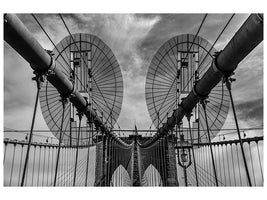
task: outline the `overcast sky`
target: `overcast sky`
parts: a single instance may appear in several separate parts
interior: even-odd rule
[[[148,113],[145,100],[145,79],[149,64],[153,56],[162,44],[171,38],[178,35],[188,33],[195,34],[203,18],[204,14],[109,14],[79,14],[77,15],[63,15],[65,20],[69,27],[71,33],[87,33],[96,35],[100,38],[111,48],[117,59],[122,71],[124,83],[124,95],[121,113],[118,122],[122,129],[133,129],[135,121],[139,129],[148,129],[151,124],[151,120]],[[6,43],[4,45],[4,127],[15,129],[30,129],[31,121],[36,90],[35,83],[30,79],[33,77],[32,70],[28,64]],[[263,44],[261,44],[241,62],[236,71],[235,77],[237,80],[233,86],[233,94],[241,128],[254,127],[263,127]],[[213,43],[231,15],[232,14],[209,14],[198,35]],[[37,15],[41,23],[52,39],[56,43],[60,42],[68,33],[58,15],[46,15]],[[30,14],[17,15],[45,49],[53,49],[52,45]],[[214,47],[221,51],[248,16],[248,14],[237,14],[233,19],[224,33]],[[48,129],[42,115],[39,106],[35,125],[35,129]],[[233,128],[234,122],[230,109],[224,128]]]

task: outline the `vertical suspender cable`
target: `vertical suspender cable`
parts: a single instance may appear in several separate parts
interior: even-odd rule
[[[115,143],[114,142],[114,151],[113,155],[115,155],[113,157],[114,165],[117,166],[117,159],[116,156],[117,158],[116,151],[115,147],[116,148]],[[117,186],[117,176],[118,178],[117,174],[116,177],[114,173],[114,176],[112,186]]]
[[[111,182],[110,177],[112,176],[111,171],[112,165],[113,164],[112,161],[113,156],[112,158],[113,148],[113,139],[111,138],[109,143],[110,143],[109,149],[109,153],[108,166],[107,170],[108,170],[107,182],[107,186],[110,186],[110,180]]]
[[[48,163],[47,176],[46,186],[50,185],[49,184],[49,180],[50,166],[50,150],[51,152],[50,148],[50,144],[48,147]]]
[[[34,155],[33,166],[32,179],[31,186],[33,186],[34,177],[35,163],[36,147],[34,144]]]
[[[100,180],[100,181],[101,186],[105,186],[104,185],[105,180],[104,182],[105,174],[105,167],[106,161],[105,163],[106,159],[106,143],[107,137],[102,131],[102,167],[101,165],[102,169],[101,168],[102,173],[101,174],[102,176]]]
[[[203,145],[200,149],[200,151],[199,155],[200,153],[199,157],[201,162],[200,165],[202,164],[203,165],[204,158],[203,160],[204,155],[203,157],[204,146]],[[206,185],[206,181],[205,176],[203,172],[203,168],[200,168],[199,166],[200,171],[199,169],[200,173],[200,174],[203,180],[203,184]]]
[[[4,158],[3,163],[5,164],[6,153],[7,149],[7,142],[4,142],[4,147],[5,145],[4,152]]]
[[[206,182],[205,181],[206,185],[208,185],[210,184],[210,178],[207,176],[210,174],[206,173],[207,169],[207,148],[208,148],[206,144],[203,149],[203,154],[204,166],[202,170],[203,170],[203,174],[205,178]]]
[[[185,166],[183,166],[184,176],[185,184],[186,188],[188,186],[187,175],[187,170]]]
[[[178,149],[174,152],[176,153],[177,152],[177,155],[179,153],[178,148],[178,129],[177,120],[176,118],[176,122],[175,137],[175,141],[176,149]],[[176,186],[180,186],[179,185],[178,172],[177,175],[177,183],[178,185]],[[177,158],[177,156],[174,157]]]
[[[157,154],[156,150],[156,146],[155,144],[154,151],[154,156],[155,162],[154,160],[155,163],[155,172],[159,172],[157,171],[156,170],[158,170],[157,165],[157,156],[156,152]],[[158,173],[155,173],[156,186],[161,186],[159,184],[159,180]]]
[[[88,170],[89,166],[90,152],[90,133],[91,131],[91,136],[93,136],[93,125],[91,121],[89,123],[89,129],[88,134],[89,132],[88,136],[89,134],[88,141],[88,146],[87,157],[86,172],[85,182],[85,186],[89,185],[88,184],[87,181],[88,183],[88,174],[89,168]]]
[[[23,158],[24,144],[22,144],[21,147],[22,147],[20,157],[20,161],[19,172],[18,183],[18,187],[20,184],[19,180],[20,182],[21,173],[21,167]]]
[[[180,140],[180,142],[182,154],[184,154],[184,149],[183,145],[184,139],[181,139],[185,137],[183,135],[182,137],[181,130],[181,126],[180,128],[181,124],[178,125],[178,129]],[[184,174],[184,178],[185,186],[187,187],[188,186],[187,177],[187,171],[186,166],[182,166]],[[182,162],[184,163],[183,160]]]
[[[194,169],[195,173],[196,185],[199,186],[198,179],[196,164],[194,150],[193,139],[191,129],[190,119],[190,115],[187,116],[189,127],[189,131],[192,147],[192,153],[193,159]]]
[[[51,178],[50,176],[51,182],[51,186],[53,183],[53,173],[54,159],[54,146],[52,146],[52,164],[51,171],[52,169],[51,174]],[[53,145],[53,144],[52,143],[52,145]]]
[[[70,145],[67,151],[67,155],[68,161],[67,160],[68,166],[68,174],[67,181],[68,185],[66,186],[70,186],[70,176],[71,162],[71,153],[70,155],[71,150],[71,146]]]
[[[231,180],[230,173],[229,160],[228,152],[227,147],[228,145],[227,144],[225,145],[226,151],[227,164],[228,170],[228,176],[230,185],[231,187]]]
[[[241,150],[242,155],[244,164],[247,177],[247,178],[249,185],[249,186],[253,186],[252,185],[250,177],[248,168],[246,159],[243,146],[243,142],[241,136],[238,123],[236,114],[235,110],[235,106],[233,100],[231,89],[231,83],[230,81],[234,80],[228,77],[226,77],[226,86],[229,92],[231,104],[235,122],[238,136],[240,144]]]
[[[163,142],[161,137],[159,144],[160,142],[160,148],[159,149],[160,153],[161,167],[162,165],[161,169],[163,169],[161,171],[163,183],[163,186],[166,186],[166,182],[164,170],[165,170],[164,167],[164,163],[163,148]]]
[[[77,163],[78,159],[79,147],[80,134],[81,130],[79,129],[81,129],[81,125],[82,115],[81,113],[78,113],[79,118],[79,122],[78,135],[76,147],[76,153],[75,162],[74,177],[73,182],[73,186],[75,186],[76,179]]]
[[[44,176],[45,172],[46,158],[46,146],[44,146],[44,160],[43,165],[43,169],[42,173],[43,171],[42,178],[42,187],[44,184]]]
[[[253,160],[251,150],[251,146],[249,141],[248,145],[249,147],[250,159],[251,165],[252,171],[251,169],[252,173],[255,186],[257,186],[256,183],[255,175],[254,170]]]
[[[226,177],[225,164],[224,152],[224,148],[222,147],[224,147],[221,143],[221,150],[222,160],[223,170],[224,180],[224,184],[226,184]]]
[[[213,168],[214,174],[216,185],[217,186],[218,186],[218,182],[216,170],[215,165],[214,157],[212,148],[211,144],[211,140],[210,135],[208,122],[206,108],[206,104],[205,100],[201,100],[201,102],[204,112],[207,129],[207,132],[208,136],[209,144],[211,155]]]
[[[27,181],[28,177],[28,173],[29,165],[28,165],[26,170],[25,181],[25,186],[27,186],[27,185],[28,179]],[[29,157],[30,159],[30,154]]]
[[[112,143],[112,139],[109,137],[108,141],[108,145],[107,150],[108,150],[107,157],[107,165],[106,172],[107,170],[106,182],[106,186],[109,186],[110,185],[109,180],[110,171],[111,159],[111,154],[112,146],[111,148]]]
[[[56,186],[56,182],[58,169],[59,159],[61,146],[62,140],[62,132],[64,120],[65,109],[65,105],[66,103],[65,99],[60,100],[62,101],[62,105],[63,109],[62,118],[60,130],[60,135],[58,148],[57,157],[55,169],[54,181],[53,186]]]
[[[166,181],[166,185],[167,187],[169,183],[168,180],[168,171],[167,167],[169,164],[170,166],[169,160],[167,160],[168,158],[167,159],[168,153],[168,133],[163,139],[164,146],[163,151],[164,149],[164,159],[165,173]],[[167,164],[168,162],[168,165]]]
[[[155,167],[156,169],[156,155],[155,146],[153,149],[153,157],[154,159],[153,164]],[[154,172],[155,186],[158,186],[158,182],[157,175],[155,169],[154,170],[155,174]]]
[[[233,186],[237,186],[236,183],[236,179],[235,166],[233,157],[232,146],[234,145],[230,144],[231,155],[233,168],[232,167],[233,172],[234,180],[235,185]]]
[[[217,145],[217,153],[218,167],[219,175],[218,175],[220,179],[221,181],[222,179],[222,175],[221,166],[221,162],[220,149],[220,145]]]
[[[25,177],[28,164],[30,149],[32,141],[33,131],[35,120],[36,113],[37,109],[38,100],[41,87],[42,79],[42,77],[38,75],[37,74],[35,78],[37,85],[37,92],[35,102],[33,116],[32,120],[30,133],[29,138],[27,149],[25,161],[23,171],[21,183],[21,186],[25,185],[24,184]]]
[[[39,156],[38,167],[38,171],[37,176],[38,174],[37,179],[37,187],[39,183],[40,170],[40,166],[41,156],[41,145],[39,148]]]
[[[59,181],[58,179],[58,185],[61,186],[62,186],[62,181],[63,181],[62,177],[64,176],[63,167],[63,161],[64,163],[63,159],[63,155],[61,152],[59,155],[59,161],[61,161],[59,165],[59,172],[60,176],[58,177]],[[64,150],[63,149],[61,146],[62,149],[60,150]]]
[[[13,159],[12,157],[11,171],[10,177],[9,186],[11,186],[12,180],[13,171],[14,165],[14,160],[16,152],[16,143],[14,143],[13,156],[12,155]]]
[[[164,168],[165,178],[166,186],[168,186],[168,181],[167,176],[168,178],[167,173],[167,164],[166,166],[167,162],[166,164],[167,158],[166,154],[167,146],[167,138],[168,136],[167,135],[163,137],[163,142],[162,140],[163,143],[163,147],[164,157],[164,161],[163,165],[164,163]]]
[[[114,157],[113,155],[114,161],[114,168],[115,170],[115,166],[119,166],[119,154],[116,150],[115,148],[117,148],[117,145],[115,141],[114,146]],[[117,172],[115,177],[114,175],[114,182],[113,186],[120,186],[120,168],[118,168],[118,174]]]
[[[154,168],[152,166],[154,166],[153,163],[153,155],[151,155],[151,165],[152,163],[151,167],[151,177],[152,175],[151,179],[152,177],[152,182],[151,186],[155,186],[154,172]]]
[[[157,159],[157,164],[158,162],[157,166],[158,164],[158,169],[161,177],[161,181],[162,181],[160,186],[163,186],[163,177],[161,173],[162,170],[161,169],[162,166],[160,162],[161,160],[159,151],[160,147],[160,142],[158,141],[156,145]]]
[[[116,142],[114,141],[112,145],[112,162],[113,166],[112,169],[114,170],[117,168],[115,167],[120,165],[119,164],[117,166],[116,160],[115,157],[116,159],[116,155],[115,148]]]
[[[256,141],[256,144],[258,156],[260,169],[261,173],[262,180],[262,184],[263,182],[264,177],[263,179],[263,173],[261,161],[259,149],[258,144],[259,146],[258,141]]]
[[[65,163],[66,156],[65,154],[66,150],[66,149],[63,145],[61,152],[62,150],[61,154],[62,158],[62,162],[61,167],[62,165],[61,181],[61,186],[65,186],[65,182],[66,172],[65,168],[66,162]],[[64,144],[64,139],[63,142]]]
[[[106,159],[105,174],[106,174],[105,179],[105,186],[108,186],[109,182],[108,183],[109,178],[109,174],[110,158],[110,145],[111,139],[108,135],[107,142],[107,147],[106,152],[107,150]]]
[[[72,184],[72,175],[71,171],[72,173],[73,163],[73,146],[71,146],[69,150],[69,154],[70,158],[69,161],[70,159],[69,164],[70,162],[69,176],[69,186],[73,185]]]
[[[150,167],[150,171],[149,176],[150,174],[149,178],[150,176],[150,185],[148,186],[153,186],[153,168],[151,164]],[[149,160],[150,158],[149,163],[152,163],[152,157],[150,154]]]
[[[87,156],[86,173],[85,182],[85,186],[87,186],[88,178],[88,174],[89,168],[88,170],[89,165],[90,153],[90,133],[91,131],[91,136],[93,139],[93,130],[92,115],[90,115],[89,125],[89,129],[88,134],[89,132],[88,143],[88,149]],[[93,109],[93,101],[92,84],[92,78],[91,80],[92,72],[91,74],[92,68],[92,44],[90,44],[90,61],[87,62],[90,62],[90,66],[88,70],[89,70],[89,81],[88,79],[89,85],[89,92],[87,91],[89,94],[89,103],[91,106],[92,111]]]

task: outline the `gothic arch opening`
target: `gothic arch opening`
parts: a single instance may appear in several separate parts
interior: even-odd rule
[[[142,186],[163,186],[163,184],[161,176],[158,170],[151,164],[150,164],[145,171],[142,178],[141,183]]]
[[[113,174],[110,182],[110,186],[117,186],[122,187],[131,186],[132,184],[131,178],[130,177],[128,173],[125,168],[121,165],[119,165],[116,169]]]

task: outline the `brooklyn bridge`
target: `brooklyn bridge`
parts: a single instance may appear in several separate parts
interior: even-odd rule
[[[4,27],[5,109],[4,135],[3,146],[4,186],[221,186],[263,186],[264,179],[263,166],[263,123],[256,125],[245,123],[240,112],[241,106],[246,105],[243,110],[254,112],[258,104],[244,104],[249,100],[244,97],[242,105],[237,100],[239,95],[237,86],[243,86],[245,93],[254,94],[262,88],[251,88],[246,80],[250,78],[256,82],[255,72],[256,60],[254,51],[262,52],[263,30],[263,14],[251,14],[240,20],[240,14],[227,14],[216,17],[225,19],[215,27],[216,33],[212,37],[209,33],[215,25],[209,25],[216,14],[201,14],[191,17],[195,28],[185,28],[175,35],[165,35],[155,48],[143,48],[151,53],[146,66],[138,66],[145,69],[145,82],[142,94],[146,103],[146,108],[139,112],[131,107],[138,103],[138,97],[129,104],[124,104],[129,93],[128,87],[134,88],[138,81],[129,83],[125,66],[116,48],[119,43],[123,51],[128,51],[126,39],[117,33],[120,41],[105,42],[104,38],[113,32],[108,32],[98,35],[74,29],[69,14],[51,14],[55,21],[52,34],[42,14],[4,14]],[[22,76],[31,81],[35,88],[23,85],[25,92],[30,90],[34,92],[30,114],[23,114],[18,108],[12,117],[8,116],[8,95],[11,72],[7,73],[11,64],[13,69],[22,67],[12,64],[15,57],[26,63],[27,68],[21,68],[32,73],[33,78]],[[17,128],[18,121],[7,121],[18,116],[28,120],[27,125]],[[242,69],[245,60],[249,66],[245,68],[245,75],[241,79],[237,72]],[[150,117],[146,126],[141,113],[146,113]],[[125,35],[130,36],[137,28],[131,26]],[[61,39],[57,34],[57,27],[66,34]],[[35,125],[40,122],[40,116],[40,112],[46,128]],[[52,48],[44,47],[44,36]],[[228,32],[225,44],[219,45]],[[129,40],[134,47],[135,36]],[[126,115],[120,116],[126,109],[130,110]],[[133,89],[131,95],[139,93]],[[134,59],[135,53],[127,59]],[[263,91],[259,91],[259,96],[263,96]],[[262,73],[263,64],[259,64]],[[22,99],[18,94],[15,99]],[[38,27],[38,34],[34,30]],[[12,57],[7,52],[12,52]],[[132,74],[137,77],[137,73]]]

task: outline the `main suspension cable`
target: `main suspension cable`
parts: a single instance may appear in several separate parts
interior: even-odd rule
[[[63,23],[70,36],[74,43],[77,49],[79,49],[69,29],[62,15],[60,13],[59,16]],[[110,108],[106,100],[106,99],[103,94],[95,80],[93,76],[92,79],[95,83],[98,89],[99,90],[102,97],[106,105],[110,111],[111,111],[109,117],[108,117],[109,119],[110,115],[112,119],[112,116],[114,119],[114,117]],[[80,56],[82,59],[85,65],[87,66],[87,64],[84,59],[85,58],[81,56],[81,52],[80,51]],[[105,123],[106,124],[108,123],[108,119],[107,119]],[[118,123],[116,120],[115,124],[116,122],[118,125],[118,127],[120,127]],[[110,122],[111,127],[112,127],[112,123],[111,125],[112,122]]]
[[[202,65],[207,57],[210,53],[213,48],[218,41],[221,36],[224,32],[235,15],[236,14],[232,14],[232,15],[229,20],[228,20],[226,24],[219,34],[216,39],[213,43],[211,47],[200,64],[199,63],[197,71],[198,69],[199,71],[199,69]],[[186,89],[188,85],[191,81],[194,76],[195,75],[191,76],[189,80],[181,92],[178,97],[179,98],[181,93]],[[172,110],[175,103],[174,101],[169,107],[168,112]],[[170,91],[169,89],[167,96],[168,96],[168,95]],[[163,105],[166,99],[165,97],[165,99],[162,105]],[[156,120],[157,119],[154,119],[152,123]],[[194,42],[193,40],[193,43],[190,45],[192,46]],[[170,89],[172,87],[171,85]]]
[[[208,14],[205,14],[203,19],[202,20],[200,25],[194,38],[192,43],[190,47],[187,51],[186,57],[184,57],[184,61],[187,58],[192,47],[194,42],[198,35],[206,19]],[[156,112],[160,113],[159,112],[162,108],[167,98],[167,97],[169,94],[173,85],[174,84],[176,79],[175,78],[172,82],[172,83],[169,89],[167,94],[164,99],[163,102],[160,107],[158,111]],[[159,123],[158,121],[158,124],[162,123],[162,121],[161,119]],[[157,118],[156,118],[153,120],[153,124],[154,122]]]

